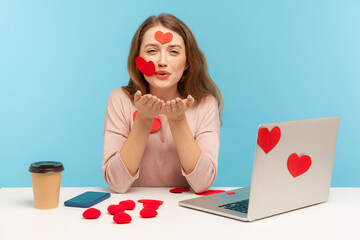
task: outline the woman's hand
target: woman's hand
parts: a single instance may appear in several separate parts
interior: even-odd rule
[[[190,95],[185,99],[183,99],[177,98],[162,104],[163,105],[162,112],[162,113],[166,115],[169,121],[173,120],[176,121],[181,120],[185,117],[185,113],[188,108],[195,102],[194,98]]]
[[[164,102],[165,101],[161,100],[155,96],[150,95],[152,94],[147,94],[142,96],[142,94],[140,90],[139,90],[135,93],[134,98],[134,103],[138,110],[136,117],[136,118],[140,118],[144,120],[152,120],[154,119],[156,115],[160,113],[163,106]]]

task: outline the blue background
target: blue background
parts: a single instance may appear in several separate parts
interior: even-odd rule
[[[190,27],[207,58],[210,74],[223,93],[225,104],[221,134],[218,175],[214,186],[245,186],[250,184],[258,123],[294,120],[339,115],[341,119],[332,182],[332,186],[349,187],[360,187],[360,155],[357,149],[360,142],[359,118],[360,114],[360,1],[222,1],[168,1],[77,1],[26,1],[0,0],[0,187],[28,187],[32,185],[28,168],[31,162],[45,160],[63,161],[65,168],[61,186],[106,186],[101,171],[103,128],[107,99],[110,91],[128,83],[126,64],[131,39],[139,25],[149,16],[164,12],[173,14],[182,20]]]

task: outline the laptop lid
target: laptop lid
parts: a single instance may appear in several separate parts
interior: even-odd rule
[[[255,151],[248,212],[247,218],[250,221],[289,211],[311,205],[323,202],[328,199],[339,124],[340,117],[323,118],[264,124],[259,126],[258,140]]]

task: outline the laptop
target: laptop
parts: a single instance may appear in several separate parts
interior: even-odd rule
[[[324,202],[328,200],[339,124],[340,117],[320,118],[295,121],[261,124],[258,129],[258,135],[255,150],[251,187],[241,188],[221,193],[184,200],[179,202],[180,206],[186,207],[235,219],[249,222]]]

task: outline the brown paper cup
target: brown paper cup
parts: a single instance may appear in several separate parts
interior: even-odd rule
[[[59,199],[60,187],[61,179],[61,175],[63,168],[62,164],[58,162],[38,162],[31,164],[29,171],[31,172],[34,200],[34,204],[36,209],[52,209],[58,207]]]

